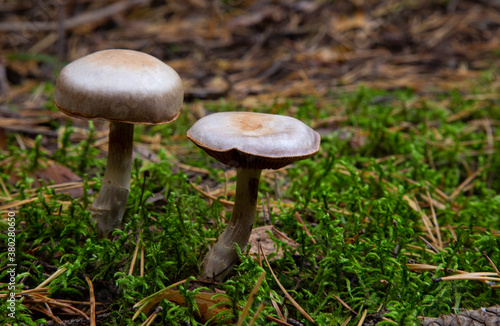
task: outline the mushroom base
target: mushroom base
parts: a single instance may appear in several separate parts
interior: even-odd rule
[[[127,201],[129,194],[129,190],[127,189],[117,187],[111,184],[102,185],[98,196],[90,208],[90,211],[94,219],[97,223],[98,233],[100,237],[106,237],[115,229],[120,226],[125,210]]]
[[[261,171],[260,169],[240,169],[237,170],[237,181],[235,203],[231,218],[224,232],[219,236],[218,240],[213,247],[209,250],[202,263],[202,279],[213,279],[217,281],[222,281],[231,270],[232,267],[239,259],[236,245],[240,247],[242,251],[245,251],[253,226],[256,213],[256,209],[258,192],[258,188]]]

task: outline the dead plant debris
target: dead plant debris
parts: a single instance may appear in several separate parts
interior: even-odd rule
[[[493,1],[456,1],[446,2],[397,0],[387,1],[317,1],[265,0],[213,1],[203,0],[179,2],[138,0],[114,0],[91,2],[82,0],[34,2],[23,0],[9,3],[0,12],[0,48],[4,57],[0,62],[3,95],[9,100],[16,96],[9,86],[23,86],[33,80],[54,80],[54,62],[44,55],[56,55],[61,60],[71,61],[94,51],[111,48],[126,48],[144,51],[168,62],[180,75],[184,82],[187,99],[233,99],[251,107],[260,102],[269,103],[284,97],[325,96],[332,90],[353,90],[361,82],[370,87],[387,89],[410,88],[420,92],[451,89],[468,90],[470,80],[480,78],[482,72],[499,63],[496,52],[500,46],[500,7]]]
[[[491,326],[500,324],[500,306],[498,305],[488,308],[482,308],[475,310],[469,310],[460,312],[455,315],[444,315],[437,318],[423,318],[421,325],[424,326],[454,326],[463,325],[480,326],[482,325],[487,326]]]

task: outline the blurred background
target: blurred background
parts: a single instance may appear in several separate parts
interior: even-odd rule
[[[326,99],[339,91],[352,91],[362,84],[368,87],[388,89],[408,88],[417,92],[438,92],[452,89],[467,92],[483,78],[488,78],[493,88],[499,83],[495,81],[500,60],[500,0],[435,0],[431,1],[403,0],[329,0],[302,1],[282,0],[192,0],[178,1],[122,0],[93,1],[84,0],[4,0],[0,2],[0,94],[2,102],[26,103],[23,93],[41,81],[54,81],[60,68],[66,63],[98,50],[113,48],[124,48],[138,50],[151,54],[166,62],[178,72],[183,80],[188,102],[194,99],[230,99],[246,107],[253,107],[260,103],[275,103],[287,98],[310,96]]]

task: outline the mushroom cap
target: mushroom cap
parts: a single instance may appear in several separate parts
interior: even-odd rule
[[[294,118],[280,115],[249,112],[223,112],[211,114],[200,119],[188,130],[187,137],[211,156],[227,165],[240,168],[261,169],[278,169],[296,161],[308,158],[316,154],[320,147],[320,138],[319,134],[302,122]]]
[[[113,49],[93,53],[76,60],[64,67],[57,78],[54,99],[55,104],[59,110],[68,115],[86,119],[97,119],[136,124],[158,124],[172,122],[178,117],[183,100],[183,94],[182,81],[176,72],[166,64],[149,54],[131,50]]]

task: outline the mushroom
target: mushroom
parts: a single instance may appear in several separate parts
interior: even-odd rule
[[[295,161],[308,158],[316,154],[320,147],[320,135],[302,122],[292,117],[270,114],[247,112],[224,112],[209,115],[197,121],[187,132],[187,137],[195,144],[208,154],[224,164],[237,168],[236,185],[236,191],[232,215],[224,231],[219,237],[215,245],[210,248],[202,263],[202,278],[220,281],[225,278],[238,258],[237,250],[234,244],[245,250],[255,220],[259,181],[262,169],[279,169]]]
[[[173,69],[155,57],[138,51],[115,49],[96,52],[81,58],[64,67],[57,78],[54,97],[55,104],[59,110],[70,116],[90,120],[97,119],[110,121],[108,160],[100,191],[90,208],[93,218],[97,223],[98,232],[101,237],[107,237],[110,232],[121,224],[130,189],[134,124],[158,124],[169,123],[177,119],[183,100],[183,91],[181,79]]]

